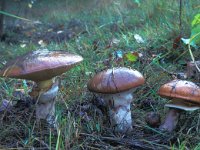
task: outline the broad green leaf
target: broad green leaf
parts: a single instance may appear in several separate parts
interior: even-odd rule
[[[195,15],[195,16],[192,22],[192,27],[193,27],[200,24],[200,14],[199,14]]]
[[[193,43],[197,45],[200,45],[200,24],[196,25],[196,26],[192,28],[190,39],[191,40],[190,43]]]
[[[137,61],[138,57],[138,56],[135,55],[130,52],[125,55],[128,61],[133,62]]]
[[[200,12],[198,15],[197,13],[192,21],[191,26],[192,24],[191,34],[189,39],[187,39],[181,38],[181,39],[185,44],[189,44],[195,48],[199,47],[196,45],[200,45]]]
[[[187,45],[190,44],[192,47],[197,48],[198,48],[196,44],[195,45],[194,41],[190,41],[190,39],[181,38],[181,39],[183,42],[184,43]]]

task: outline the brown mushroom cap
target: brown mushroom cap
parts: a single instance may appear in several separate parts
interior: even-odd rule
[[[8,63],[0,72],[0,76],[5,77],[15,78],[22,79],[26,79],[36,81],[41,81],[50,79],[65,72],[71,68],[75,65],[83,60],[81,56],[73,54],[71,54],[65,51],[49,51],[45,49],[43,50],[39,50],[30,52],[22,56],[18,57],[14,60]]]
[[[188,102],[191,102],[200,104],[200,87],[193,83],[193,82],[182,80],[174,80],[161,86],[158,92],[159,95],[163,97],[172,98],[174,98],[180,100],[184,100]]]
[[[144,84],[145,81],[144,78],[141,73],[136,70],[129,69],[129,68],[122,67],[120,68],[116,68],[110,69],[100,72],[97,74],[89,81],[87,86],[90,91],[99,93],[112,94],[121,92],[126,91],[133,88],[138,86]]]

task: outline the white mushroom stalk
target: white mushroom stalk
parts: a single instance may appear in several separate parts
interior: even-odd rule
[[[49,124],[54,126],[55,124],[54,116],[55,112],[55,99],[59,89],[59,85],[58,87],[59,82],[57,80],[51,87],[48,91],[44,92],[41,92],[37,98],[36,107],[36,116],[37,120],[44,119],[46,119]]]
[[[102,94],[103,99],[104,99],[107,104],[109,110],[108,114],[109,114],[111,125],[113,127],[116,132],[125,133],[132,130],[132,119],[131,114],[130,105],[133,99],[132,92],[134,90],[130,90],[128,91],[115,94]]]

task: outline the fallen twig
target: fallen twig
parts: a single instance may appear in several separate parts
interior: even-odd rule
[[[108,142],[114,144],[124,145],[128,147],[131,147],[131,149],[135,149],[148,150],[155,150],[155,149],[157,150],[170,149],[170,147],[155,142],[159,142],[157,140],[153,141],[149,141],[144,139],[144,138],[135,139],[131,138],[123,138],[113,137],[97,136],[90,134],[84,133],[80,133],[80,135],[85,136],[89,136],[95,139],[99,139],[105,142]]]

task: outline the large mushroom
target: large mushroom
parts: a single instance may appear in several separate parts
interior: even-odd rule
[[[83,59],[81,56],[69,53],[65,51],[49,51],[46,49],[42,49],[44,50],[39,50],[30,52],[22,56],[18,57],[7,64],[0,72],[0,76],[2,77],[6,77],[20,79],[24,79],[31,80],[36,82],[36,87],[32,89],[32,91],[30,94],[33,98],[37,100],[36,105],[36,117],[38,120],[41,119],[46,119],[50,122],[51,119],[55,112],[55,98],[57,94],[59,88],[58,85],[58,81],[54,82],[53,78],[56,76],[60,75],[65,72],[71,68],[75,65],[81,62]]]
[[[171,132],[175,129],[178,122],[181,111],[192,111],[196,110],[200,108],[200,87],[198,86],[194,83],[189,81],[183,80],[174,80],[161,86],[158,92],[159,96],[167,98],[172,100],[167,104],[164,106],[169,107],[169,111],[168,111],[165,119],[163,123],[159,128],[162,130],[166,131]]]
[[[132,102],[133,98],[132,93],[135,87],[142,85],[145,81],[144,78],[141,73],[136,70],[129,69],[129,68],[122,67],[120,68],[114,68],[110,69],[100,72],[93,77],[88,83],[88,89],[92,92],[98,93],[98,94],[102,96],[108,106],[109,114],[111,125],[117,133],[118,132],[125,133],[132,130],[132,120],[130,108],[130,103]]]

